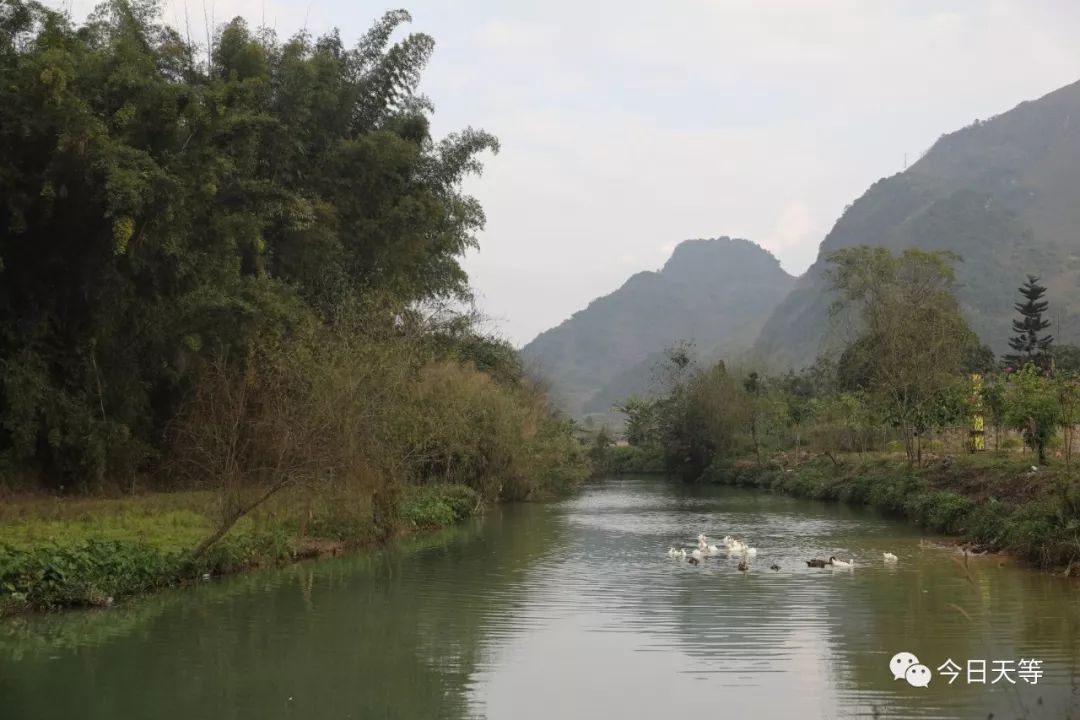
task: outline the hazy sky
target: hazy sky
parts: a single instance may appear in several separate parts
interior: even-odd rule
[[[615,288],[634,272],[660,267],[677,241],[724,235],[747,237],[772,251],[791,274],[804,272],[840,211],[880,177],[894,174],[928,148],[938,136],[1080,79],[1080,1],[1026,0],[671,0],[642,3],[620,0],[471,1],[419,0],[404,5],[413,15],[412,29],[433,35],[437,47],[422,88],[436,106],[434,129],[440,134],[473,124],[499,136],[503,152],[487,160],[485,176],[468,184],[489,215],[480,250],[465,261],[482,308],[509,339],[519,345]],[[305,26],[315,34],[335,26],[351,44],[388,6],[359,0],[213,0],[187,0],[189,23],[201,31],[205,9],[219,24],[238,14],[288,35]],[[185,2],[167,0],[165,18],[182,25]],[[92,2],[51,0],[81,17]]]

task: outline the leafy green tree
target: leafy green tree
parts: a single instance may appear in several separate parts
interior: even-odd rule
[[[1008,341],[1015,354],[1005,356],[1005,362],[1015,369],[1020,369],[1030,363],[1044,371],[1049,370],[1051,366],[1053,336],[1043,333],[1052,323],[1042,318],[1050,304],[1043,299],[1047,289],[1039,283],[1039,278],[1029,275],[1023,287],[1018,290],[1025,300],[1014,306],[1021,317],[1013,322],[1013,331],[1018,334]]]
[[[749,406],[748,421],[750,434],[753,445],[757,465],[762,465],[761,440],[761,427],[765,410],[765,405],[763,401],[765,394],[764,384],[757,372],[751,372],[743,382],[743,387],[750,399]]]
[[[1061,422],[1061,397],[1052,380],[1043,373],[1033,364],[1029,364],[1021,370],[1010,374],[1006,394],[1006,421],[1011,427],[1022,432],[1026,442],[1038,455],[1038,461],[1041,466],[1047,463],[1046,448],[1049,440],[1055,433]]]
[[[388,12],[350,49],[333,33],[315,40],[303,33],[283,42],[236,19],[222,27],[206,61],[178,32],[160,23],[154,0],[108,0],[81,26],[36,2],[5,0],[0,18],[0,250],[0,460],[30,468],[58,484],[96,484],[135,475],[161,455],[167,428],[199,381],[198,369],[223,356],[237,372],[252,357],[279,352],[284,343],[338,323],[346,307],[381,297],[382,317],[403,322],[420,303],[470,297],[460,259],[485,221],[479,203],[460,189],[463,178],[480,170],[479,155],[499,148],[493,136],[470,128],[437,141],[430,133],[430,104],[416,91],[434,41],[420,32],[391,43],[391,35],[410,18],[405,11]],[[506,379],[518,372],[512,349],[477,334],[450,329],[445,332],[463,359]]]
[[[1000,450],[1000,438],[1002,428],[1006,425],[1007,411],[1008,406],[1006,393],[1007,385],[1003,378],[997,377],[984,378],[982,389],[982,403],[986,416],[994,430],[994,450]]]
[[[848,391],[864,391],[886,420],[901,430],[910,464],[921,464],[922,436],[946,417],[942,410],[957,393],[956,389],[962,382],[965,365],[978,341],[964,319],[955,296],[955,277],[952,264],[958,258],[948,253],[907,250],[895,257],[887,249],[864,247],[842,249],[829,256],[831,284],[838,297],[832,308],[834,313],[850,311],[859,321],[858,337],[842,356],[838,373]]]
[[[796,374],[793,370],[779,380],[779,384],[784,396],[784,403],[787,414],[787,423],[794,437],[795,464],[798,464],[801,452],[801,443],[805,426],[813,419],[816,390],[814,379],[808,371]]]
[[[653,444],[658,441],[657,432],[657,407],[655,402],[647,399],[631,396],[620,405],[616,405],[614,409],[625,416],[626,420],[623,434],[628,444],[635,447],[641,447]]]
[[[1070,467],[1075,449],[1075,426],[1080,420],[1080,376],[1074,373],[1060,374],[1055,377],[1058,390],[1058,398],[1061,411],[1061,423],[1064,433],[1064,449],[1067,468]]]
[[[707,370],[691,368],[684,377],[659,404],[659,428],[666,466],[669,473],[686,481],[698,480],[714,463],[730,461],[739,447],[739,430],[746,426],[745,411],[745,392],[727,371],[722,362]]]
[[[986,374],[995,371],[999,366],[994,352],[988,345],[982,344],[976,344],[972,349],[965,363],[965,371],[968,373],[975,373]]]

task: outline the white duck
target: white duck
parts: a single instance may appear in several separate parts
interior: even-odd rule
[[[836,568],[849,569],[854,569],[854,560],[852,559],[848,561],[839,560],[834,557],[830,557],[830,564]]]
[[[701,534],[698,537],[698,548],[704,553],[710,556],[714,556],[720,553],[720,549],[717,545],[708,543],[707,535]]]
[[[668,556],[673,558],[682,559],[686,557],[686,553],[685,549],[679,548],[671,547],[668,552]]]
[[[888,552],[884,552],[883,555],[884,562],[889,563],[894,563],[898,562],[898,558],[895,554]]]
[[[732,539],[730,543],[727,546],[728,551],[732,554],[745,554],[749,548],[747,544],[737,539]]]
[[[695,559],[699,560],[703,559],[704,555],[703,551],[699,548],[692,549],[691,556]]]

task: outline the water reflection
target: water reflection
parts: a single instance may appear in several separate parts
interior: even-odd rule
[[[646,479],[602,483],[565,502],[512,507],[438,537],[418,538],[382,552],[243,576],[159,596],[110,611],[30,618],[0,626],[0,695],[3,718],[259,718],[666,717],[679,712],[727,717],[1032,717],[1080,717],[1080,602],[1075,583],[978,558],[961,567],[950,550],[921,544],[917,529],[849,508],[731,489],[680,487]],[[924,690],[890,678],[887,660],[899,650],[909,650],[934,669],[946,660],[1041,658],[1046,674],[1038,686],[950,686],[939,676]],[[745,537],[761,551],[744,577],[729,558],[709,559],[698,569],[664,555],[672,542],[691,544],[700,532]],[[855,557],[854,572],[808,569],[804,557]],[[897,566],[883,564],[883,551],[899,555]]]

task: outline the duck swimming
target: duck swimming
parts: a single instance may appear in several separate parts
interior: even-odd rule
[[[778,572],[781,568],[778,564],[774,564],[770,566],[770,569],[774,571],[774,572]]]
[[[848,569],[854,567],[854,560],[852,559],[848,561],[837,560],[835,557],[830,557],[829,564],[835,567],[840,568]]]
[[[883,555],[884,562],[890,563],[894,563],[898,561],[898,557],[896,555],[889,552],[884,552]]]
[[[730,539],[730,542],[726,543],[726,547],[729,552],[733,554],[744,554],[748,548],[746,544],[736,539]]]
[[[745,559],[740,562],[738,566],[738,570],[744,573],[748,571],[748,563]]]
[[[683,558],[687,555],[684,549],[676,549],[675,547],[671,547],[667,553],[669,557],[676,558]]]
[[[806,561],[808,567],[823,568],[829,565],[830,561],[825,560],[821,559],[812,559]]]
[[[692,565],[698,565],[700,561],[695,557],[692,556],[687,559],[688,563]]]

